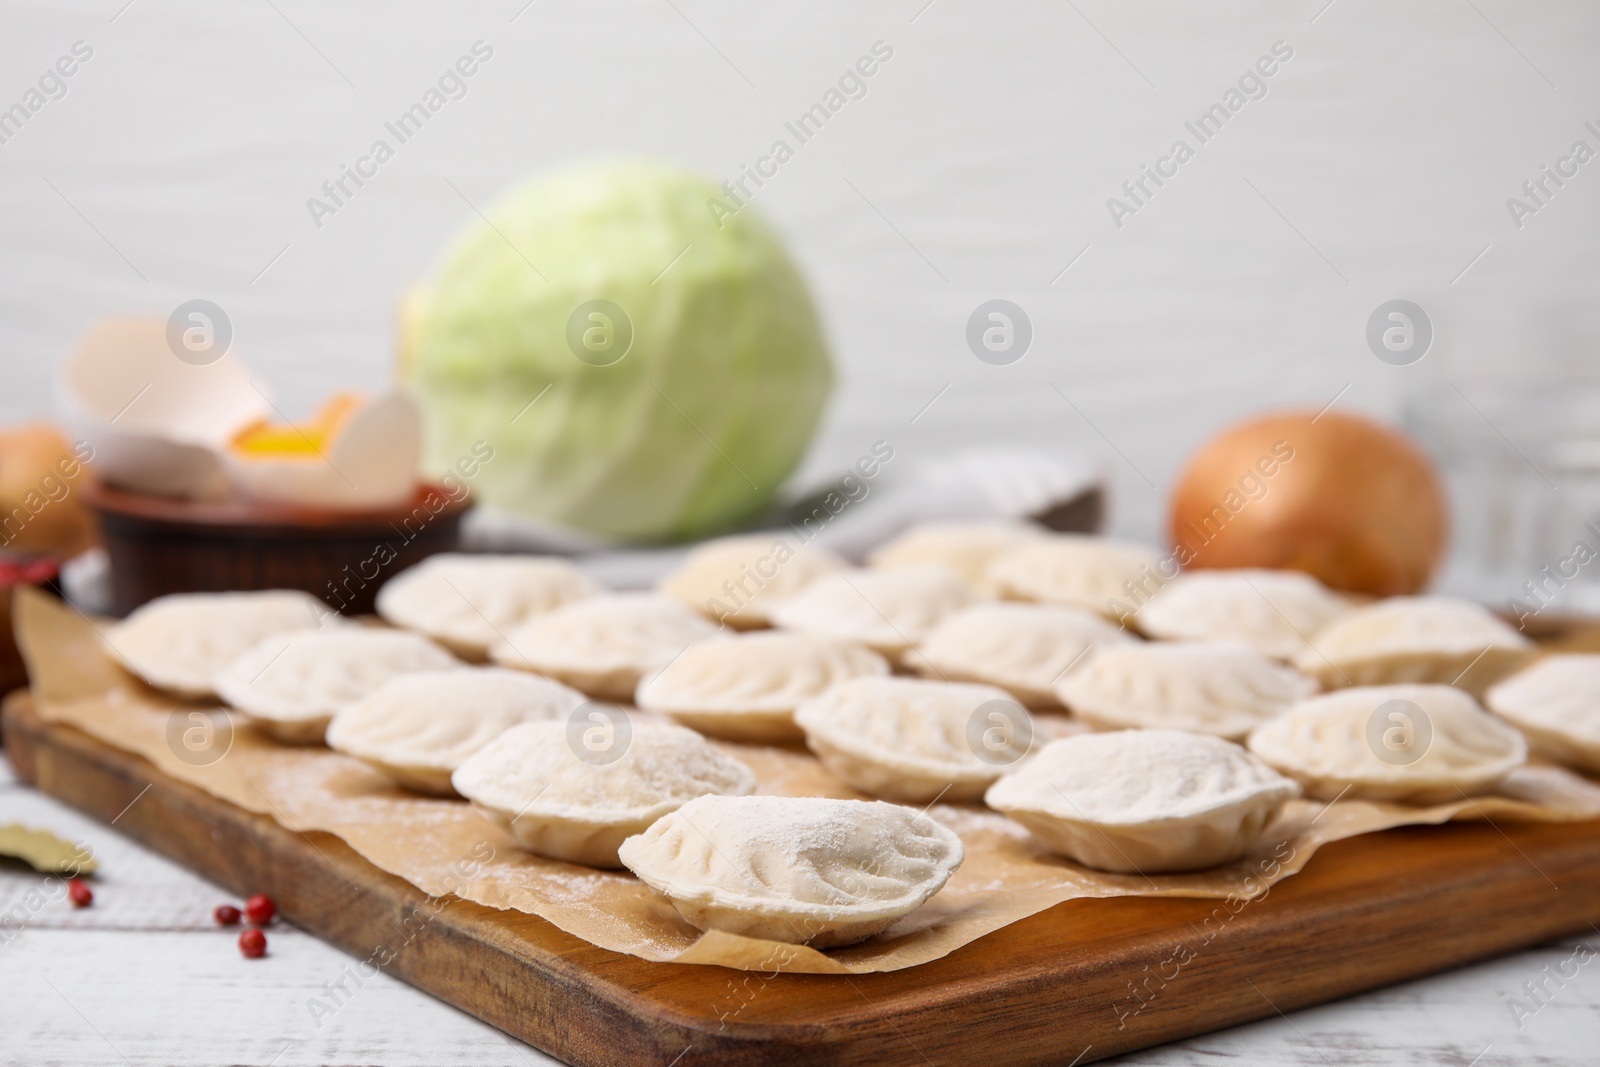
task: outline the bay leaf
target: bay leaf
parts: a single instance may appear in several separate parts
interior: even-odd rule
[[[0,825],[0,855],[21,859],[39,872],[73,875],[89,873],[95,869],[96,864],[90,852],[62,838],[48,830],[30,828],[17,823]]]

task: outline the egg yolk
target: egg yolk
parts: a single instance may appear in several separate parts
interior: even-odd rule
[[[310,423],[304,425],[271,423],[263,420],[238,433],[231,442],[231,451],[245,459],[322,459],[327,447],[338,435],[346,421],[359,405],[361,397],[354,393],[339,393],[323,404]]]

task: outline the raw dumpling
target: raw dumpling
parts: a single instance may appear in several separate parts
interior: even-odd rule
[[[692,799],[709,794],[745,795],[754,791],[757,779],[747,765],[719,751],[696,732],[670,724],[631,720],[618,707],[602,718],[597,710],[595,723],[532,722],[512,727],[469,758],[451,776],[454,787],[508,831],[523,848],[540,855],[596,867],[619,867],[618,848],[627,839]],[[618,723],[628,723],[626,738],[617,731],[610,736],[623,752],[605,762],[579,753],[584,744],[576,732],[604,727],[616,731]]]
[[[710,540],[691,551],[680,566],[660,582],[658,591],[673,597],[704,616],[740,630],[767,627],[769,605],[798,592],[823,575],[846,568],[843,560],[823,548],[808,545],[796,547],[790,538],[779,535],[756,534]]]
[[[285,590],[250,592],[170,594],[148,602],[105,631],[106,645],[123,666],[152,686],[189,698],[201,699],[213,696],[215,677],[236,658],[269,635],[314,630],[325,622],[331,626],[342,620],[327,605],[305,592]]]
[[[1027,827],[1045,846],[1083,865],[1106,871],[1149,874],[1210,868],[1235,861],[1250,851],[1287,800],[1300,794],[1298,786],[1237,745],[1214,737],[1173,730],[1129,730],[1076,736],[1051,742],[1032,760],[988,789],[985,802]]]
[[[491,647],[504,640],[510,630],[535,615],[596,593],[598,589],[565,560],[521,555],[438,554],[388,580],[376,597],[376,612],[392,625],[425,634],[466,658],[483,660]]]
[[[945,618],[904,661],[919,673],[949,681],[968,681],[1001,686],[1029,707],[1058,708],[1062,705],[1053,687],[1071,670],[1087,661],[1092,650],[1129,643],[1135,639],[1097,614],[1071,607],[1010,602],[972,604]]]
[[[1318,678],[1326,688],[1400,683],[1439,683],[1456,685],[1479,697],[1492,684],[1529,660],[1534,653],[1533,643],[1480,605],[1467,601],[1429,597],[1397,597],[1348,611],[1314,634],[1310,647],[1295,657],[1298,668]]]
[[[367,697],[338,711],[327,728],[326,741],[331,748],[365,761],[407,788],[436,795],[454,796],[450,775],[464,760],[511,727],[527,721],[563,720],[588,701],[581,692],[523,672],[499,668],[464,667],[450,670],[409,673],[391,679]]]
[[[1163,586],[1162,561],[1151,548],[1083,534],[1055,534],[1006,552],[992,563],[989,575],[1007,598],[1075,606],[1115,618],[1126,616]]]
[[[1104,648],[1059,683],[1055,690],[1066,707],[1092,725],[1107,729],[1139,727],[1176,729],[1209,734],[1233,740],[1242,739],[1257,725],[1276,716],[1319,690],[1316,681],[1238,642],[1141,642]]]
[[[1271,657],[1288,661],[1306,648],[1310,637],[1351,606],[1348,601],[1307,574],[1285,570],[1234,569],[1185,571],[1174,578],[1137,612],[1136,623],[1141,631],[1152,638],[1191,640],[1239,640]]]
[[[1311,699],[1257,728],[1249,738],[1249,749],[1277,769],[1299,780],[1309,794],[1328,801],[1341,796],[1422,804],[1443,803],[1487,791],[1526,760],[1527,745],[1519,731],[1485,712],[1471,695],[1446,685],[1394,685],[1345,689]]]
[[[888,674],[889,666],[881,657],[854,642],[795,633],[762,632],[693,644],[666,668],[641,682],[635,698],[640,709],[665,714],[708,735],[747,741],[797,741],[803,736],[792,718],[795,708],[841,679]]]
[[[992,562],[1004,553],[1045,536],[1044,530],[1032,524],[996,521],[933,522],[917,525],[875,550],[868,559],[874,568],[888,568],[943,564],[975,590],[989,595],[1000,592],[988,573]]]
[[[503,665],[533,671],[570,685],[598,699],[630,701],[643,675],[672,661],[690,644],[716,635],[717,627],[676,600],[656,593],[622,593],[602,595],[580,600],[533,617],[508,633],[507,639],[492,649],[492,658]]]
[[[855,943],[886,929],[937,893],[960,865],[965,855],[960,837],[922,812],[888,803],[817,798],[708,796],[692,801],[622,845],[620,860],[651,888],[667,897],[685,921],[704,931],[719,930],[744,936],[828,948]]]
[[[974,599],[973,591],[951,571],[940,565],[883,570],[840,572],[817,580],[796,596],[774,605],[768,615],[778,627],[821,635],[854,640],[894,660],[924,638],[942,620]]]
[[[805,732],[807,743],[822,763],[852,787],[870,795],[914,803],[928,803],[937,798],[952,801],[976,800],[1005,768],[1026,756],[1033,737],[1023,709],[1003,690],[990,686],[895,678],[860,678],[838,684],[798,708],[794,720]]]
[[[1488,707],[1518,727],[1539,755],[1600,775],[1600,654],[1556,654],[1543,659],[1491,688],[1485,697]]]
[[[329,721],[338,710],[368,696],[393,677],[412,672],[442,670],[463,665],[456,658],[426,638],[413,633],[362,626],[345,626],[327,631],[270,636],[233,661],[216,679],[217,694],[274,738],[287,743],[316,743],[322,741]]]

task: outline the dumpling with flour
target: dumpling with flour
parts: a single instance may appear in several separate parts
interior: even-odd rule
[[[1136,614],[1138,628],[1150,637],[1173,640],[1238,640],[1269,656],[1288,661],[1307,648],[1309,637],[1352,606],[1350,602],[1309,575],[1293,571],[1249,569],[1184,571],[1170,581]]]
[[[856,641],[896,661],[947,616],[972,602],[976,595],[951,571],[941,565],[890,569],[842,572],[819,579],[796,596],[773,606],[769,613],[773,623],[781,628]]]
[[[1518,730],[1484,711],[1471,694],[1447,685],[1392,685],[1344,689],[1307,700],[1251,732],[1248,748],[1278,770],[1297,779],[1311,796],[1331,800],[1342,797],[1427,804],[1443,803],[1486,792],[1527,760],[1527,744]]]
[[[534,615],[599,592],[592,582],[565,560],[534,556],[441,554],[432,556],[388,581],[380,590],[375,603],[378,614],[392,625],[424,634],[464,657],[485,660],[490,648],[502,641],[507,632]]]
[[[1006,767],[1027,755],[1031,742],[1031,724],[1025,725],[1025,712],[1007,692],[992,686],[909,679],[869,677],[839,683],[799,707],[794,717],[820,761],[852,787],[870,795],[912,803],[976,800]]]
[[[530,722],[510,728],[468,759],[451,776],[454,787],[511,834],[522,848],[543,856],[601,868],[620,866],[618,850],[624,841],[695,798],[709,794],[744,795],[754,791],[757,779],[747,765],[715,748],[697,733],[679,726],[627,718],[622,709],[614,709],[610,723],[626,723],[626,735],[614,729],[607,746],[595,752],[586,749],[567,722]]]
[[[1062,702],[1084,721],[1103,729],[1166,728],[1209,734],[1233,740],[1243,739],[1255,726],[1278,715],[1318,690],[1316,681],[1238,642],[1140,642],[1103,648],[1055,687]]]
[[[715,639],[691,645],[667,666],[642,680],[634,698],[641,709],[670,716],[677,721],[709,735],[740,741],[798,741],[803,736],[793,720],[796,707],[843,679],[887,675],[890,668],[883,658],[854,642],[776,630]]]
[[[770,605],[795,594],[820,577],[846,568],[843,559],[815,545],[797,545],[792,538],[780,535],[756,534],[721,538],[708,541],[691,550],[679,567],[659,582],[658,590],[713,620],[737,629],[755,629],[768,626]]]
[[[345,621],[322,602],[304,592],[285,590],[246,592],[172,594],[150,600],[105,632],[106,647],[123,666],[152,686],[190,699],[213,697],[215,678],[228,664],[263,639],[276,634],[311,631]]]
[[[1516,726],[1541,756],[1600,775],[1600,653],[1551,654],[1491,688],[1485,698],[1489,708]]]
[[[993,521],[970,521],[966,522],[932,522],[915,525],[870,554],[869,561],[874,568],[892,568],[941,564],[950,569],[975,590],[990,595],[999,593],[988,571],[993,561],[1006,552],[1047,536],[1044,529],[1029,523]]]
[[[500,668],[464,667],[458,669],[409,673],[393,678],[363,699],[336,712],[326,732],[328,747],[361,759],[407,788],[440,796],[455,796],[449,777],[462,762],[506,730],[525,721],[563,720],[588,701],[581,692],[523,672]]]
[[[216,691],[225,701],[274,738],[287,743],[320,743],[334,713],[366,697],[392,678],[411,672],[443,670],[464,665],[458,659],[419,634],[364,626],[346,626],[331,630],[270,636],[233,661],[217,678]]]
[[[649,887],[667,898],[685,921],[698,928],[825,949],[855,943],[882,932],[916,910],[943,887],[965,858],[961,840],[955,833],[918,810],[882,802],[772,796],[706,797],[695,799],[623,843],[619,859]]]
[[[1032,760],[988,789],[986,803],[1027,827],[1047,847],[1083,865],[1112,872],[1149,874],[1210,868],[1237,860],[1253,847],[1288,800],[1300,794],[1299,786],[1238,746],[1218,738],[1172,730],[1129,730],[1080,735],[1051,742]]]
[[[1297,667],[1319,679],[1325,687],[1380,685],[1398,683],[1439,683],[1459,686],[1478,697],[1496,681],[1528,662],[1536,652],[1532,642],[1479,604],[1440,597],[1394,597],[1343,613],[1313,635],[1310,646],[1295,657]]]
[[[507,634],[506,640],[493,648],[491,657],[502,665],[530,670],[572,686],[599,699],[630,701],[642,676],[676,658],[688,645],[717,635],[717,627],[676,600],[654,593],[617,593],[583,599],[535,616]]]
[[[1152,548],[1085,534],[1055,534],[1005,552],[992,563],[989,573],[1003,596],[1012,599],[1069,605],[1116,618],[1128,614],[1138,602],[1153,595],[1163,585],[1162,561]]]
[[[1093,650],[1131,643],[1135,638],[1097,614],[1073,607],[1015,602],[976,603],[946,617],[913,651],[902,658],[917,673],[946,680],[983,683],[1002,687],[1030,707],[1059,709],[1062,705],[1054,687],[1070,672],[1088,661]]]

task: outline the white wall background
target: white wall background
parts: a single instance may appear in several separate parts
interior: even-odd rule
[[[883,436],[912,457],[960,442],[1014,437],[1101,454],[1115,480],[1117,530],[1154,538],[1164,489],[1195,442],[1238,415],[1267,406],[1328,404],[1391,413],[1416,382],[1453,383],[1485,405],[1532,360],[1582,367],[1600,333],[1594,294],[1600,255],[1600,162],[1592,163],[1519,231],[1504,204],[1520,185],[1600,122],[1600,5],[1476,0],[1215,3],[827,2],[752,7],[711,0],[423,2],[9,0],[0,13],[0,107],[10,106],[78,39],[95,55],[0,153],[0,418],[50,413],[54,364],[94,316],[114,309],[167,313],[183,299],[209,297],[231,313],[236,345],[297,415],[335,387],[371,387],[391,374],[394,300],[474,213],[452,187],[480,206],[529,170],[596,153],[652,153],[724,178],[754,160],[877,39],[893,45],[894,59],[760,193],[755,203],[788,235],[828,317],[843,380],[807,470],[823,473]],[[1119,232],[1104,203],[1280,39],[1295,49],[1263,99],[1251,103]],[[479,38],[495,57],[347,206],[317,230],[304,203]],[[1380,364],[1363,341],[1367,314],[1395,296],[1421,303],[1439,331],[1434,351],[1414,368]],[[980,364],[963,343],[968,313],[991,296],[1019,302],[1034,321],[1034,349],[1008,368]]]

